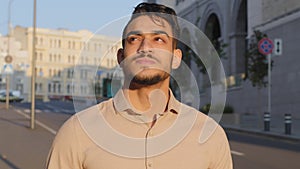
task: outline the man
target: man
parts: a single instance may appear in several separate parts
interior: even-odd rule
[[[180,31],[174,10],[163,5],[142,3],[136,7],[130,20],[123,31],[123,49],[119,49],[117,56],[118,61],[124,72],[125,78],[123,86],[113,98],[74,115],[60,129],[54,141],[48,157],[47,169],[118,169],[122,168],[129,169],[155,168],[162,169],[232,169],[232,161],[228,141],[222,128],[211,119],[198,111],[177,101],[169,88],[170,71],[179,67],[181,61],[182,53],[177,47],[177,39]],[[198,141],[205,125],[216,127],[207,127],[213,131],[204,141]]]

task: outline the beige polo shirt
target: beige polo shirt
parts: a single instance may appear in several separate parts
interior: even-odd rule
[[[152,120],[140,113],[132,109],[126,100],[121,89],[113,99],[101,103],[74,115],[63,125],[56,136],[48,156],[47,165],[47,169],[232,169],[232,162],[228,140],[222,128],[210,118],[194,109],[181,103],[175,99],[171,92],[169,103],[165,112],[159,112],[153,116]]]

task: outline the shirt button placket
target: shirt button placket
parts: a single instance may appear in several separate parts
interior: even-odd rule
[[[148,169],[153,169],[154,168],[153,165],[153,160],[152,159],[148,159],[147,166]]]
[[[147,168],[149,169],[153,169],[154,168],[153,159],[154,158],[148,158],[147,163]],[[149,134],[150,137],[153,137],[153,131],[150,131]]]

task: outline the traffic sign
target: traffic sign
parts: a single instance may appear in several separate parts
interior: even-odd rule
[[[6,74],[13,74],[13,68],[12,64],[5,64],[3,67],[3,72]]]
[[[259,52],[264,55],[266,55],[271,54],[274,47],[274,45],[271,39],[267,38],[263,38],[259,41],[258,46]]]
[[[6,63],[10,64],[12,61],[13,60],[11,55],[7,55],[4,59]]]
[[[274,39],[274,46],[275,44],[274,50],[274,54],[277,55],[282,55],[282,39]]]

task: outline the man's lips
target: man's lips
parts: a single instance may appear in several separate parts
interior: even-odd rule
[[[157,63],[153,60],[148,58],[139,58],[135,60],[136,63],[146,65],[151,65]]]

